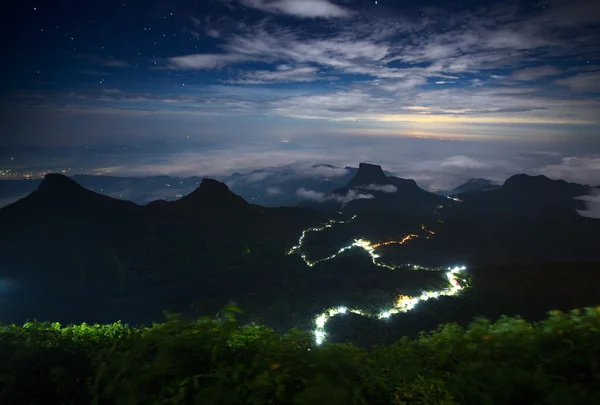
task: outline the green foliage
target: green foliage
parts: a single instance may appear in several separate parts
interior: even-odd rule
[[[346,344],[326,344],[317,347],[308,333],[292,330],[283,336],[264,326],[243,326],[238,323],[239,307],[226,307],[217,320],[200,318],[188,323],[177,315],[166,313],[167,322],[147,328],[134,328],[119,322],[109,325],[71,325],[63,328],[60,324],[29,322],[22,326],[0,326],[0,404],[188,405],[287,404],[293,405],[324,404],[338,405],[385,404],[407,405],[504,404],[600,404],[600,307],[573,311],[567,315],[553,310],[544,322],[529,323],[521,319],[504,317],[494,323],[478,318],[466,330],[454,324],[441,325],[436,331],[421,334],[418,339],[404,338],[392,345],[376,347],[368,351]]]

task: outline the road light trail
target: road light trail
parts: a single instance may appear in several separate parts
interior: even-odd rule
[[[322,226],[309,228],[303,231],[299,239],[298,244],[292,247],[287,254],[290,255],[297,253],[310,268],[315,265],[332,259],[351,249],[357,247],[366,251],[370,256],[374,265],[391,269],[395,269],[407,267],[406,265],[391,265],[379,262],[380,255],[374,252],[378,248],[391,245],[402,245],[413,239],[420,238],[429,239],[435,232],[428,230],[425,225],[420,226],[423,232],[422,236],[415,234],[410,234],[399,240],[393,240],[377,243],[371,243],[370,241],[362,239],[356,239],[350,244],[341,248],[335,253],[329,256],[317,260],[311,261],[306,254],[301,251],[305,239],[307,234],[312,232],[316,233],[332,227],[336,224],[349,223],[357,217],[355,214],[349,221],[339,221],[331,220]]]
[[[465,266],[448,268],[445,274],[448,283],[445,288],[435,291],[422,291],[420,295],[416,297],[400,295],[390,308],[386,308],[375,314],[359,308],[336,307],[328,309],[315,317],[315,327],[312,332],[318,345],[323,343],[327,335],[325,329],[327,322],[335,316],[352,313],[374,319],[388,319],[393,315],[410,311],[420,302],[445,296],[452,296],[457,294],[465,288],[457,279],[458,275],[466,270]],[[312,232],[316,233],[332,227],[338,224],[347,223],[358,217],[354,215],[350,220],[331,220],[322,226],[309,228],[303,231],[297,245],[288,250],[288,255],[298,254],[309,267],[330,260],[351,249],[357,247],[367,251],[374,265],[394,270],[400,268],[427,270],[435,270],[416,265],[392,265],[379,262],[380,256],[374,251],[382,247],[395,244],[402,245],[421,236],[416,234],[410,234],[399,240],[392,240],[384,242],[372,243],[368,240],[356,239],[350,244],[341,248],[335,254],[313,261],[309,260],[306,254],[301,250],[307,234]],[[435,233],[422,224],[421,229],[425,239],[430,239]]]
[[[414,309],[418,303],[432,299],[436,299],[443,296],[455,296],[466,287],[461,285],[456,278],[458,274],[466,270],[466,266],[450,268],[445,272],[449,283],[448,287],[435,291],[423,291],[418,297],[412,297],[405,295],[400,295],[391,308],[386,308],[375,314],[358,308],[336,307],[328,309],[315,317],[315,327],[312,332],[315,338],[316,345],[321,345],[325,340],[327,335],[325,327],[328,321],[336,316],[351,313],[373,319],[385,320],[396,314],[405,313]]]

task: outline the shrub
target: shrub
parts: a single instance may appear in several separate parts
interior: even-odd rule
[[[187,404],[322,404],[335,405],[350,404],[443,405],[466,404],[600,404],[600,307],[572,311],[569,315],[553,311],[544,322],[529,323],[521,319],[505,317],[494,323],[478,318],[466,329],[453,324],[442,325],[435,331],[423,333],[416,339],[404,338],[392,345],[375,347],[368,351],[346,344],[327,344],[316,346],[309,334],[293,330],[283,336],[264,326],[240,326],[235,319],[237,309],[228,307],[220,320],[199,319],[187,323],[175,315],[168,315],[167,322],[137,329],[117,322],[111,325],[72,325],[64,327],[56,323],[28,323],[22,326],[0,326],[0,404],[95,404],[100,405]]]

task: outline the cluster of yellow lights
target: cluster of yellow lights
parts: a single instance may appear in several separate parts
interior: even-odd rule
[[[412,239],[420,237],[418,236],[420,235],[413,234],[409,234],[401,240],[397,241],[393,241],[395,240],[379,243],[372,245],[373,248],[377,248],[394,244],[403,244],[407,242]]]
[[[342,220],[338,221],[332,219],[327,223],[319,227],[315,227],[304,230],[299,239],[298,244],[294,246],[288,251],[288,256],[297,252],[300,256],[309,267],[313,267],[317,264],[333,259],[346,251],[356,247],[360,248],[366,251],[371,258],[374,265],[390,269],[397,269],[405,266],[392,265],[379,262],[380,255],[375,253],[375,249],[394,244],[401,245],[420,236],[416,234],[410,234],[399,240],[394,240],[377,243],[371,243],[370,241],[362,239],[355,239],[352,244],[343,247],[333,254],[329,256],[313,261],[309,260],[306,254],[300,251],[307,234],[311,232],[319,232],[331,227],[335,224],[347,223],[355,219],[358,216],[354,215],[349,221]],[[420,228],[428,234],[424,239],[429,239],[435,233],[427,229],[425,225]]]
[[[415,297],[400,295],[391,308],[384,310],[377,314],[371,314],[360,309],[343,307],[331,308],[320,314],[315,319],[315,327],[313,331],[315,342],[319,345],[323,343],[326,337],[325,326],[330,319],[336,316],[351,313],[376,319],[388,319],[393,315],[410,311],[420,302],[438,298],[442,296],[454,296],[464,289],[456,278],[458,274],[467,269],[463,267],[448,268],[445,274],[448,281],[447,287],[437,291],[423,291],[419,296]],[[373,264],[390,269],[396,269],[407,266],[392,265],[381,263],[377,260],[380,256],[376,253],[374,249],[393,244],[403,244],[420,236],[416,234],[410,234],[400,240],[394,240],[372,244],[369,240],[355,239],[353,243],[343,247],[333,254],[327,257],[314,261],[310,261],[305,253],[300,252],[308,232],[320,232],[337,224],[346,223],[356,219],[356,214],[348,221],[343,220],[337,221],[332,219],[327,223],[319,227],[315,227],[304,230],[297,245],[291,248],[287,255],[298,253],[309,267],[332,259],[344,252],[355,247],[365,250],[371,257]],[[435,233],[422,224],[421,230],[427,233],[426,239],[430,238]],[[409,268],[417,270],[434,270],[421,266],[408,264]]]

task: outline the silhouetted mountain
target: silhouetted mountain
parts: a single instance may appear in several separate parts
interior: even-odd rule
[[[351,180],[348,182],[347,187],[351,188],[362,185],[375,184],[392,184],[386,175],[385,175],[381,166],[365,163],[360,163],[358,170]]]
[[[349,305],[375,302],[386,305],[399,294],[417,294],[421,289],[439,281],[439,273],[427,271],[391,271],[375,266],[372,256],[360,249],[350,249],[338,257],[309,268],[299,255],[285,255],[307,228],[349,216],[296,208],[267,208],[249,203],[217,180],[205,179],[191,193],[176,201],[155,201],[144,206],[98,194],[61,175],[48,175],[29,196],[0,210],[0,280],[10,279],[15,291],[0,294],[0,321],[22,323],[26,318],[64,322],[111,322],[119,319],[132,323],[162,320],[162,309],[191,313],[190,304],[196,302],[194,315],[213,315],[232,299],[250,314],[284,329],[306,322],[312,327],[310,316],[334,305]],[[351,201],[343,207],[348,213],[359,212],[357,219],[321,232],[307,232],[302,252],[312,259],[325,258],[363,237],[374,242],[401,241],[408,235],[419,234],[408,242],[381,247],[381,262],[412,263],[435,266],[463,263],[469,267],[489,263],[600,260],[597,242],[600,238],[600,221],[579,216],[574,209],[580,201],[573,198],[587,187],[536,177],[516,175],[496,190],[464,194],[462,203],[421,190],[414,181],[384,175],[375,167],[363,166],[347,181],[368,182],[327,194],[333,198],[347,196],[349,192],[373,194],[373,199]],[[487,290],[481,290],[478,300],[487,297]],[[380,302],[371,298],[386,296]],[[341,169],[321,167],[324,171]]]
[[[326,193],[346,185],[358,169],[351,167],[341,168],[325,164],[317,165],[291,164],[286,166],[259,169],[246,174],[237,172],[227,177],[212,177],[227,184],[233,192],[241,196],[248,202],[270,207],[297,205],[303,198],[296,193],[298,189],[303,188]],[[195,176],[183,178],[168,176],[124,177],[101,175],[74,174],[70,177],[83,186],[93,191],[116,198],[128,200],[143,205],[159,199],[172,201],[190,193],[198,187],[203,178]],[[0,208],[36,190],[42,179],[0,180]]]
[[[486,179],[480,178],[475,178],[469,180],[465,183],[455,188],[447,194],[450,195],[456,195],[464,193],[470,193],[474,192],[492,190],[501,186],[495,184],[491,181]]]
[[[511,261],[545,260],[549,261],[562,260],[592,260],[598,257],[596,241],[600,239],[600,221],[583,217],[576,212],[585,208],[585,203],[575,198],[589,193],[590,187],[561,180],[553,180],[543,176],[532,176],[520,174],[507,179],[503,185],[496,189],[482,192],[464,193],[459,196],[462,202],[442,211],[444,222],[443,231],[433,244],[455,252],[470,252],[470,257],[495,263]]]
[[[563,180],[553,180],[543,175],[531,176],[524,174],[519,174],[513,176],[506,180],[504,184],[501,188],[502,192],[513,197],[524,197],[547,198],[551,196],[553,198],[574,198],[589,192],[590,186],[573,183],[569,183]]]
[[[4,321],[32,317],[73,321],[87,319],[108,320],[120,318],[139,321],[159,318],[163,308],[189,309],[190,303],[203,297],[201,309],[214,313],[233,296],[244,296],[246,290],[253,290],[250,280],[271,280],[274,269],[286,269],[287,274],[301,276],[303,268],[298,261],[283,254],[294,244],[304,228],[325,221],[330,217],[311,210],[261,207],[249,204],[229,190],[225,184],[206,178],[195,191],[178,201],[157,201],[144,206],[102,195],[84,188],[65,175],[47,175],[36,191],[19,201],[0,210],[0,278],[14,279],[27,299],[22,305],[0,305],[0,314]]]
[[[436,206],[447,202],[446,198],[429,192],[420,188],[413,179],[404,179],[392,176],[387,176],[379,165],[360,163],[358,170],[346,186],[336,189],[317,201],[304,200],[300,205],[328,211],[336,212],[342,209],[349,213],[355,213],[381,211],[401,213],[407,215],[425,211],[431,212]],[[360,195],[373,197],[371,198],[360,198]]]
[[[386,175],[380,166],[364,163],[360,163],[359,168],[354,176],[342,190],[355,188],[378,192],[383,190],[376,187],[368,187],[373,185],[377,186],[386,185],[396,186],[398,193],[404,196],[412,194],[417,194],[430,196],[437,201],[444,201],[437,196],[420,188],[414,180],[410,179],[405,179]]]
[[[565,215],[570,216],[575,215],[575,210],[584,208],[583,202],[574,198],[588,194],[590,190],[589,186],[573,183],[569,183],[563,180],[553,180],[543,175],[533,176],[522,174],[518,174],[507,179],[504,184],[496,189],[483,192],[462,194],[458,196],[465,201],[464,206],[469,208],[472,214],[481,210],[507,213],[512,216],[522,216],[526,215],[543,216],[551,212],[555,215]]]
[[[213,179],[204,178],[197,189],[188,195],[183,197],[174,203],[173,206],[180,207],[185,207],[189,209],[210,209],[222,211],[246,209],[249,205],[243,198],[231,192],[226,185]]]
[[[51,174],[46,175],[44,179],[39,186],[38,190],[42,192],[59,193],[63,193],[72,194],[72,196],[78,195],[81,193],[85,193],[88,191],[86,189],[68,177],[60,174],[51,173]]]
[[[20,200],[6,207],[0,211],[5,215],[13,213],[17,216],[26,212],[31,218],[58,212],[67,214],[86,213],[93,209],[96,214],[110,214],[121,211],[128,212],[136,208],[137,204],[127,201],[115,199],[105,195],[94,192],[85,188],[70,178],[61,174],[48,174],[39,184],[38,189]]]
[[[127,177],[76,174],[70,177],[87,189],[116,198],[125,199],[141,204],[146,204],[157,199],[174,200],[193,191],[200,183],[203,178],[195,177],[180,178],[169,176]],[[17,199],[36,190],[42,179],[25,179],[23,180],[0,180],[0,200]]]

